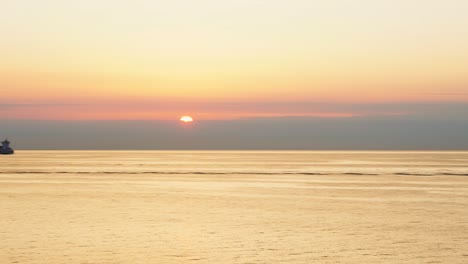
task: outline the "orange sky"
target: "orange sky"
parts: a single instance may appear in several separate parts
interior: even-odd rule
[[[190,1],[175,0],[158,3],[149,0],[127,1],[71,1],[45,0],[41,1],[9,1],[3,4],[0,22],[0,86],[1,92],[0,119],[114,120],[173,119],[185,113],[207,119],[226,119],[261,116],[306,116],[341,117],[361,115],[382,115],[405,114],[397,111],[359,111],[328,107],[321,108],[321,104],[373,104],[439,102],[468,102],[468,2],[455,0],[369,1],[308,1],[304,0],[282,1],[216,1],[212,0]]]

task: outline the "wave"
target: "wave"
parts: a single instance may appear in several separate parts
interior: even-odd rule
[[[434,173],[430,174],[426,173],[410,173],[406,172],[386,173],[381,174],[375,173],[344,172],[329,172],[325,173],[313,172],[212,172],[190,171],[184,172],[162,171],[147,171],[135,172],[113,171],[79,171],[75,172],[59,171],[0,171],[0,174],[109,174],[132,175],[309,175],[313,176],[340,175],[365,176],[382,176],[386,175],[403,176],[468,176],[468,173]]]

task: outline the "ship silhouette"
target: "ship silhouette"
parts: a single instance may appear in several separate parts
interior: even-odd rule
[[[5,139],[2,143],[2,147],[0,149],[0,154],[7,155],[9,155],[14,154],[14,150],[10,147],[10,141],[7,140],[9,139]]]

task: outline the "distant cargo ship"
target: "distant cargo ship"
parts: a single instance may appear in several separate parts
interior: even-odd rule
[[[2,146],[0,150],[0,154],[7,155],[9,155],[14,154],[14,150],[10,147],[10,141],[9,143],[8,139],[6,139],[2,142]]]

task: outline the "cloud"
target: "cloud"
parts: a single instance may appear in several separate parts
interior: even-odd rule
[[[189,114],[200,120],[230,120],[242,118],[300,116],[331,118],[347,118],[359,116],[409,116],[421,118],[456,119],[466,119],[468,115],[468,103],[462,102],[429,102],[387,103],[340,103],[332,102],[328,103],[308,101],[264,102],[239,102],[181,101],[165,101],[151,100],[135,101],[130,100],[115,102],[96,102],[56,103],[30,104],[0,104],[0,118],[12,120],[19,119],[42,120],[173,120],[184,114]]]
[[[0,104],[0,108],[36,108],[55,107],[64,107],[71,106],[84,105],[82,104],[66,104],[48,103],[43,104],[39,103],[25,103],[23,104]]]

